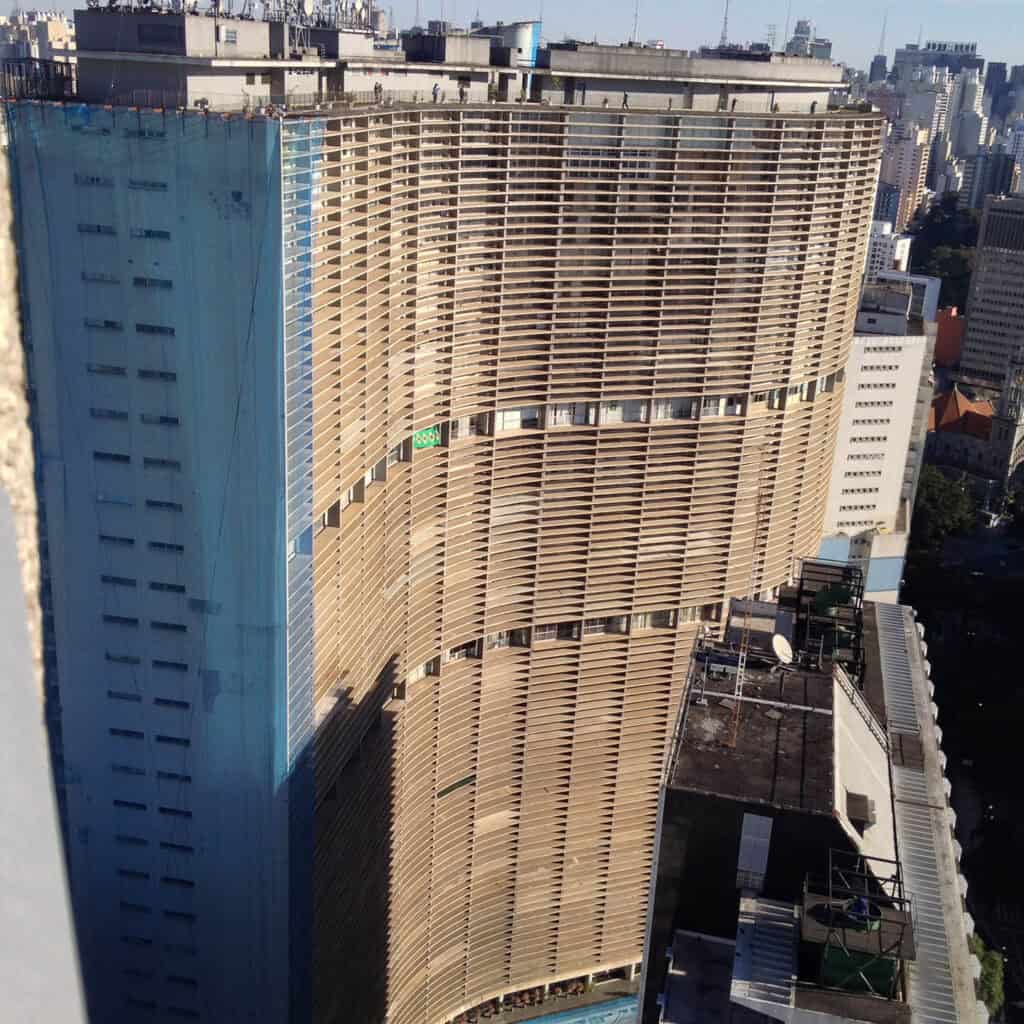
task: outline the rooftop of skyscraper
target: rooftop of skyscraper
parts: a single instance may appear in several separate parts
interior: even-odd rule
[[[806,561],[795,584],[782,590],[777,603],[734,603],[725,643],[706,638],[697,646],[667,774],[643,1019],[664,1021],[786,1019],[794,1006],[812,1019],[906,1022],[939,1000],[957,1021],[974,1020],[975,1000],[966,937],[973,926],[964,909],[942,767],[921,633],[909,608],[864,602],[860,570],[836,563]],[[700,994],[701,1016],[692,1016],[694,992]],[[666,946],[667,970],[659,966],[660,945]],[[658,1017],[650,1016],[657,991]]]
[[[632,44],[614,45],[569,41],[539,47],[532,35],[525,50],[500,36],[456,30],[444,23],[437,32],[410,31],[402,34],[402,50],[376,48],[368,9],[288,18],[271,6],[263,19],[234,16],[215,6],[201,12],[196,4],[165,9],[126,3],[75,11],[78,52],[76,98],[87,102],[166,107],[199,107],[221,110],[313,106],[322,102],[521,101],[582,104],[618,106],[625,94],[633,106],[665,106],[669,90],[681,87],[712,89],[736,81],[761,96],[779,90],[772,104],[786,113],[805,108],[827,109],[830,91],[842,87],[842,68],[822,59],[773,53],[763,46],[706,49],[698,53]],[[676,110],[687,105],[676,97]],[[533,68],[532,80],[522,70]]]

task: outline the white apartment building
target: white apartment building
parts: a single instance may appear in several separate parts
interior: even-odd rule
[[[950,106],[955,79],[946,68],[915,67],[911,81],[902,85],[903,94],[900,109],[903,118],[929,128],[933,138],[947,131]]]
[[[941,280],[938,278],[895,270],[884,270],[879,272],[876,283],[882,284],[893,283],[909,286],[911,290],[910,316],[928,322],[936,322],[938,314],[938,307],[941,290]]]
[[[0,16],[0,58],[26,58],[47,60],[74,61],[73,52],[76,48],[74,23],[61,11],[19,11],[15,8],[16,13],[9,16]]]
[[[900,188],[900,200],[894,227],[896,232],[902,232],[924,200],[930,147],[930,131],[917,123],[900,121],[893,125],[884,146],[879,180]]]
[[[1004,140],[1006,152],[1012,155],[1019,165],[1024,165],[1024,116],[1015,121],[1012,125],[1008,126]]]
[[[985,143],[988,129],[988,118],[984,115],[983,102],[983,81],[977,69],[965,69],[956,78],[949,107],[949,132],[953,155],[958,156],[967,156],[975,154],[979,146]]]
[[[866,284],[876,282],[879,273],[886,271],[908,272],[909,268],[911,246],[913,241],[912,236],[893,233],[892,226],[888,221],[873,221],[871,230],[865,279]]]
[[[931,359],[935,337],[935,325],[911,315],[912,291],[904,285],[882,285],[867,288],[858,315],[856,332],[846,375],[846,387],[830,486],[820,557],[853,563],[865,572],[867,596],[876,601],[897,602],[927,421]]]

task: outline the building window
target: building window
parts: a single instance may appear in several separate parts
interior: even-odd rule
[[[153,700],[155,706],[179,710],[190,710],[191,704],[187,701],[169,698],[162,698],[158,697]]]
[[[547,410],[547,423],[549,427],[593,424],[596,419],[596,406],[583,402],[561,403],[550,406]]]
[[[490,414],[480,413],[472,416],[461,417],[451,421],[449,434],[452,440],[469,437],[489,435],[491,431],[491,421]]]
[[[149,841],[145,838],[123,834],[117,834],[114,841],[120,845],[131,846],[144,847],[149,845]]]
[[[622,403],[615,401],[600,402],[599,411],[599,422],[603,425],[613,425],[623,422],[623,412]]]
[[[105,584],[135,588],[137,585],[136,579],[110,575],[101,575],[101,582]]]
[[[114,535],[103,534],[99,534],[99,541],[106,544],[124,546],[134,546],[135,542],[133,538]]]
[[[184,550],[184,545],[170,542],[151,541],[147,544],[150,550],[165,552],[182,553]]]
[[[103,614],[102,619],[103,623],[119,625],[130,627],[138,627],[140,621],[137,617],[108,614]]]
[[[537,428],[541,426],[541,412],[540,407],[533,406],[510,410],[502,410],[497,412],[495,418],[495,430],[499,431]]]
[[[438,676],[440,667],[439,659],[435,658],[415,668],[407,675],[406,680],[407,684],[418,682],[429,676]]]
[[[119,691],[107,689],[107,698],[112,699],[136,703],[141,702],[141,694],[134,692]]]
[[[594,618],[584,620],[583,627],[583,636],[591,636],[603,634],[607,632],[607,620],[604,618]]]
[[[498,632],[488,636],[486,642],[487,649],[493,649],[513,647],[530,647],[530,630],[524,628]]]
[[[193,815],[191,811],[184,810],[177,808],[162,806],[158,806],[158,812],[160,815],[191,819]]]
[[[75,184],[86,186],[113,187],[114,182],[112,178],[104,176],[75,173],[74,178]]]
[[[470,658],[478,658],[480,655],[480,641],[472,641],[467,643],[453,648],[447,651],[444,657],[446,663],[463,660]]]
[[[533,639],[535,643],[539,642],[552,641],[558,638],[558,624],[544,624],[533,627]]]
[[[411,461],[411,452],[412,450],[411,441],[407,439],[389,450],[387,457],[387,467],[389,468],[401,462],[406,462]]]
[[[186,590],[185,586],[180,584],[155,581],[150,581],[149,585],[149,589],[155,591],[168,592],[184,594]]]
[[[695,400],[691,398],[668,398],[654,400],[654,420],[676,420],[693,418],[694,412]]]

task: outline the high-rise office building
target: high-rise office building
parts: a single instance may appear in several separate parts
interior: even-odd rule
[[[963,180],[960,195],[961,204],[973,209],[982,209],[987,196],[1004,194],[1016,191],[1020,178],[1020,171],[1016,158],[1011,154],[1004,151],[994,151],[987,146],[973,156],[964,160]]]
[[[1003,146],[1006,152],[1013,156],[1019,166],[1024,166],[1024,117],[1020,117],[1008,126],[1003,139]]]
[[[661,765],[693,639],[733,595],[773,589],[818,545],[874,192],[879,116],[826,106],[842,69],[805,60],[694,60],[676,51],[573,46],[540,51],[527,91],[547,103],[472,102],[498,70],[450,36],[446,63],[389,63],[386,88],[354,105],[330,100],[379,74],[341,31],[294,60],[280,23],[98,9],[78,16],[80,103],[11,105],[23,283],[53,598],[53,675],[63,706],[67,834],[89,995],[98,1020],[128,1009],[202,1019],[436,1024],[485,1002],[596,972],[632,972],[641,956]],[[109,91],[208,98],[208,110],[104,108]],[[215,62],[189,47],[234,47]]]
[[[796,22],[793,37],[786,43],[785,54],[792,56],[807,56],[819,59],[831,59],[832,44],[831,40],[815,36],[815,25],[807,19],[801,19]]]
[[[880,272],[895,270],[904,272],[908,271],[913,236],[893,234],[891,222],[885,220],[877,220],[872,222],[865,279],[869,282],[875,281]]]
[[[963,69],[983,69],[985,64],[984,58],[977,53],[977,43],[969,42],[927,41],[923,46],[918,44],[909,44],[896,50],[892,70],[899,81],[909,81],[916,67],[932,67],[945,68],[956,75]]]
[[[1013,366],[1024,362],[1024,319],[1021,315],[1021,304],[1024,299],[1024,198],[990,195],[985,200],[967,310],[968,325],[961,358],[961,369],[966,374],[1001,388]]]
[[[984,83],[984,93],[993,98],[998,97],[1008,84],[1007,63],[991,61],[986,67]]]
[[[857,321],[856,333],[847,372],[847,385],[831,479],[821,556],[838,561],[850,561],[864,572],[866,594],[873,600],[894,602],[898,599],[911,518],[924,451],[932,392],[931,370],[937,325],[913,313],[912,286],[893,272],[889,280],[865,288]]]
[[[884,82],[888,74],[887,63],[887,59],[885,54],[878,54],[872,59],[869,71],[869,83]]]
[[[926,180],[930,150],[930,131],[915,122],[905,122],[899,121],[892,126],[884,145],[880,173],[880,180],[899,189],[899,202],[893,225],[895,233],[902,232],[921,206],[925,196]]]
[[[976,153],[979,147],[987,143],[988,131],[988,119],[984,112],[983,85],[978,69],[965,69],[955,77],[949,103],[948,132],[953,156],[970,156]]]

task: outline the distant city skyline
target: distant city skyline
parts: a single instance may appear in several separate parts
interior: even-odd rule
[[[833,40],[833,60],[866,70],[877,51],[883,19],[887,10],[886,52],[890,60],[896,48],[919,39],[976,41],[984,59],[1024,64],[1024,5],[1018,0],[929,0],[910,0],[901,4],[878,2],[843,7],[820,0],[770,0],[768,4],[754,0],[731,0],[729,18],[731,42],[765,41],[769,23],[775,23],[777,48],[783,44],[788,11],[790,36],[797,19],[812,19],[819,34]],[[421,22],[444,17],[464,26],[478,13],[486,23],[543,18],[545,39],[556,42],[567,35],[578,37],[596,36],[600,42],[615,43],[627,40],[631,34],[635,7],[627,0],[617,8],[601,5],[585,8],[565,0],[420,0]],[[684,5],[662,0],[641,0],[638,33],[640,40],[661,39],[669,46],[690,49],[719,40],[725,0],[700,0]],[[381,7],[392,10],[400,28],[412,25],[417,8],[416,0],[402,0]]]

